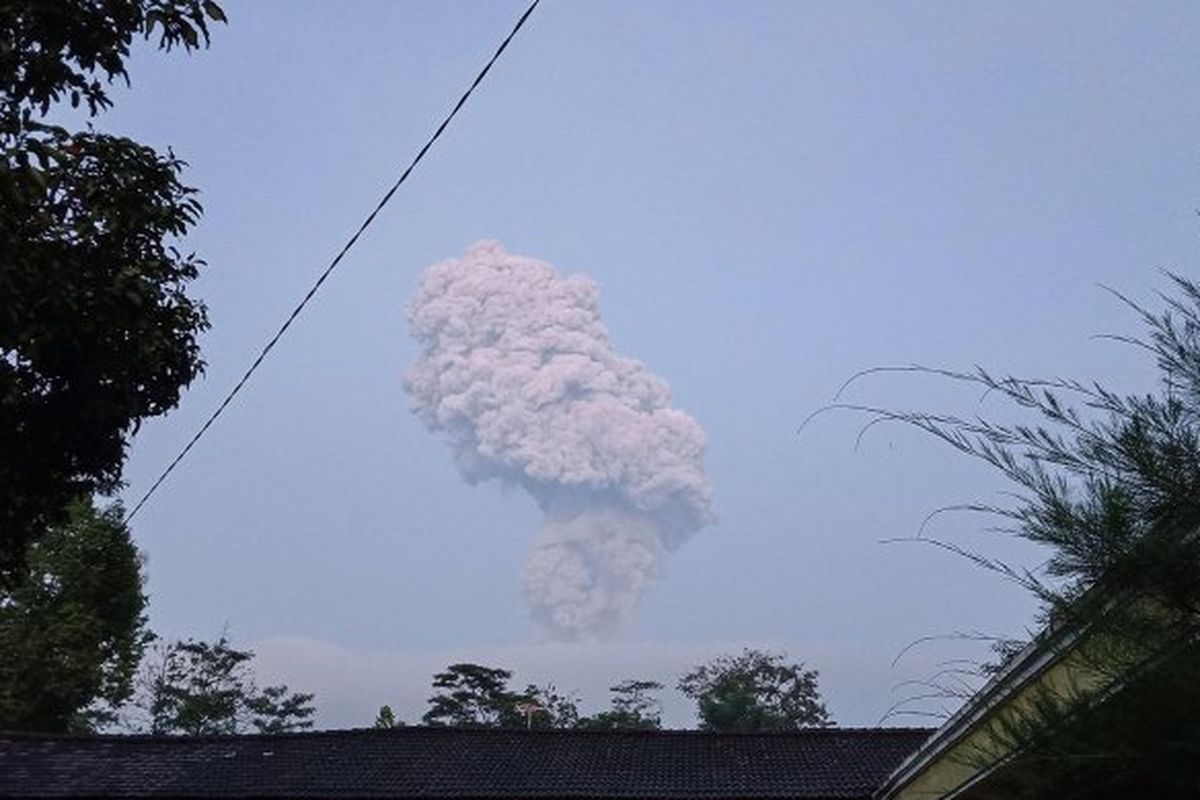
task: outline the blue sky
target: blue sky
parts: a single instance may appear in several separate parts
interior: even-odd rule
[[[843,724],[871,724],[939,659],[980,654],[962,641],[937,641],[891,663],[914,638],[967,630],[1020,634],[1034,609],[1023,593],[943,552],[879,540],[911,533],[932,509],[962,500],[996,500],[1004,486],[986,471],[911,431],[877,428],[856,448],[860,417],[830,414],[797,435],[796,428],[858,369],[901,362],[1100,379],[1118,389],[1141,390],[1153,374],[1138,354],[1094,335],[1137,331],[1132,317],[1100,284],[1150,302],[1166,268],[1192,275],[1197,260],[1199,9],[1190,3],[694,3],[546,1],[458,120],[224,417],[136,519],[133,532],[146,555],[154,627],[166,635],[214,636],[227,622],[236,639],[258,647],[264,676],[317,692],[321,725],[367,724],[384,701],[409,721],[421,715],[431,670],[461,656],[493,661],[601,703],[606,684],[631,676],[666,680],[705,657],[741,645],[775,647],[819,670],[833,716]],[[130,453],[127,499],[138,496],[193,432],[432,129],[522,11],[521,2],[230,3],[210,50],[190,57],[139,49],[131,66],[132,86],[96,124],[178,152],[208,211],[187,243],[210,263],[194,291],[208,302],[213,328],[202,340],[209,369],[173,414],[144,426]],[[705,427],[718,521],[672,555],[664,579],[644,597],[634,623],[611,641],[572,646],[539,644],[520,597],[519,575],[539,514],[524,493],[462,483],[443,444],[409,414],[401,377],[417,354],[403,315],[424,268],[484,238],[594,279],[613,345],[671,383],[675,403]],[[881,375],[854,385],[850,399],[882,406],[976,413],[979,397],[931,378]],[[942,517],[932,533],[1031,565],[1040,555],[964,517]],[[673,698],[667,719],[685,725],[688,708]]]

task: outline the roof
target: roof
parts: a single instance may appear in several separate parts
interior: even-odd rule
[[[207,737],[98,736],[84,737],[0,733],[0,797],[367,798],[616,798],[645,800],[695,798],[864,798],[931,733],[924,729],[813,729],[793,732],[720,734],[694,731],[526,731],[407,727],[270,735]]]
[[[1049,624],[1016,653],[915,751],[905,758],[874,794],[881,800],[889,800],[906,796],[925,796],[931,793],[930,785],[938,784],[938,793],[948,796],[983,780],[1007,759],[1000,755],[1005,748],[1000,742],[989,742],[989,726],[1001,712],[1020,701],[1022,695],[1049,689],[1054,696],[1060,692],[1108,690],[1104,687],[1092,685],[1095,675],[1081,682],[1082,671],[1069,663],[1072,655],[1086,638],[1078,623],[1060,620]],[[1093,584],[1076,603],[1096,607],[1116,603],[1103,584]],[[1063,682],[1057,690],[1053,684]],[[1047,685],[1047,675],[1053,679]]]
[[[991,714],[1008,702],[1010,698],[1060,660],[1065,652],[1079,639],[1077,633],[1061,629],[1046,632],[1035,638],[1017,653],[952,715],[924,741],[918,749],[906,756],[875,794],[881,798],[894,798],[913,780],[944,757],[985,723]],[[960,759],[959,768],[966,773],[984,773],[983,769],[970,761]]]

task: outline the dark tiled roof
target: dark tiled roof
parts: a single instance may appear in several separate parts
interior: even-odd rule
[[[911,729],[825,729],[770,734],[713,734],[697,732],[594,732],[470,730],[409,727],[389,730],[349,730],[273,736],[203,737],[73,737],[0,734],[0,797],[110,797],[491,798],[614,798],[647,800],[693,798],[866,798],[931,732]]]

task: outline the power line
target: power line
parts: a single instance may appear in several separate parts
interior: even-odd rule
[[[218,406],[125,517],[124,522],[128,524],[226,409],[342,260],[384,208],[459,112],[475,90],[481,83],[539,4],[540,0],[533,0],[457,102],[393,184],[320,275],[312,286],[261,350],[249,367]]]

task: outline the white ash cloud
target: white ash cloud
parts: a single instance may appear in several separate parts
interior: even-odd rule
[[[524,487],[544,513],[523,578],[524,592],[535,620],[547,635],[559,639],[589,638],[609,634],[629,618],[642,591],[661,571],[664,556],[713,519],[711,488],[703,467],[705,440],[701,427],[691,416],[670,407],[669,387],[637,361],[616,354],[600,319],[595,285],[582,275],[562,276],[548,263],[507,253],[499,244],[481,241],[459,258],[430,266],[409,310],[410,329],[424,352],[406,376],[405,386],[419,419],[448,442],[462,476],[471,484],[494,478]]]

